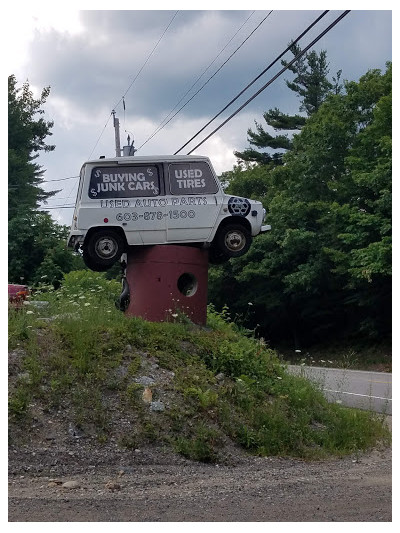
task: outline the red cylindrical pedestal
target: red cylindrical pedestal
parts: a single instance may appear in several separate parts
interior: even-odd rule
[[[134,248],[128,252],[126,272],[126,279],[129,285],[130,293],[130,303],[125,312],[127,315],[138,316],[150,321],[158,322],[174,320],[176,314],[183,313],[193,322],[200,325],[205,325],[207,309],[208,261],[208,251],[188,246],[160,245],[156,245],[148,247]]]

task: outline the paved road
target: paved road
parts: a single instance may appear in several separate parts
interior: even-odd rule
[[[375,372],[341,369],[336,369],[317,367],[311,367],[288,365],[288,371],[294,374],[301,374],[320,385],[325,395],[329,401],[340,403],[347,406],[368,409],[381,413],[392,415],[392,373]]]

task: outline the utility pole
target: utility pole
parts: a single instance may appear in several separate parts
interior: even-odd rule
[[[116,157],[121,157],[120,139],[119,120],[115,115],[116,113],[114,109],[112,112],[113,117],[113,121],[115,132],[115,143]]]

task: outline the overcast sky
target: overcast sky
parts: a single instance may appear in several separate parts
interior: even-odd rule
[[[121,124],[121,145],[126,144],[127,133],[133,138],[138,155],[172,154],[183,145],[272,61],[320,14],[323,10],[265,10],[254,4],[251,10],[243,10],[247,3],[236,5],[234,10],[178,10],[180,1],[171,10],[136,11],[119,9],[119,2],[113,3],[118,10],[92,10],[78,11],[53,2],[53,7],[45,8],[45,2],[9,9],[6,59],[8,75],[14,74],[20,84],[27,79],[37,97],[43,87],[50,86],[51,91],[45,107],[47,117],[55,122],[48,142],[56,145],[56,150],[39,158],[45,170],[46,190],[63,189],[47,205],[68,206],[75,202],[77,179],[63,179],[77,175],[83,162],[90,157],[115,156],[114,133],[111,112],[114,108]],[[331,77],[340,69],[344,80],[357,80],[369,69],[385,69],[385,62],[392,59],[392,12],[380,2],[381,11],[353,10],[314,46],[315,51],[327,50]],[[277,107],[288,113],[298,112],[299,100],[284,84],[292,75],[287,71],[195,152],[210,157],[218,173],[232,168],[236,160],[232,152],[248,147],[246,129],[254,127],[254,119],[263,123],[262,112]],[[282,68],[279,62],[182,152],[184,154],[199,142]],[[343,10],[332,10],[299,43],[303,48],[341,14]],[[49,211],[58,222],[70,225],[73,209],[58,208]],[[161,124],[172,117],[206,82],[204,88],[158,133],[149,139]],[[232,54],[229,60],[214,77],[210,78]],[[288,52],[286,59],[294,57]]]

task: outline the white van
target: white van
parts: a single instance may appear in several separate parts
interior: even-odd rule
[[[84,261],[89,268],[100,271],[109,269],[130,246],[181,244],[202,246],[210,249],[210,261],[216,263],[243,255],[248,251],[253,237],[270,229],[269,225],[263,225],[265,210],[260,202],[225,194],[208,157],[196,156],[164,156],[138,157],[101,158],[84,163],[80,173],[80,179],[72,225],[67,244],[75,249],[82,247]]]

